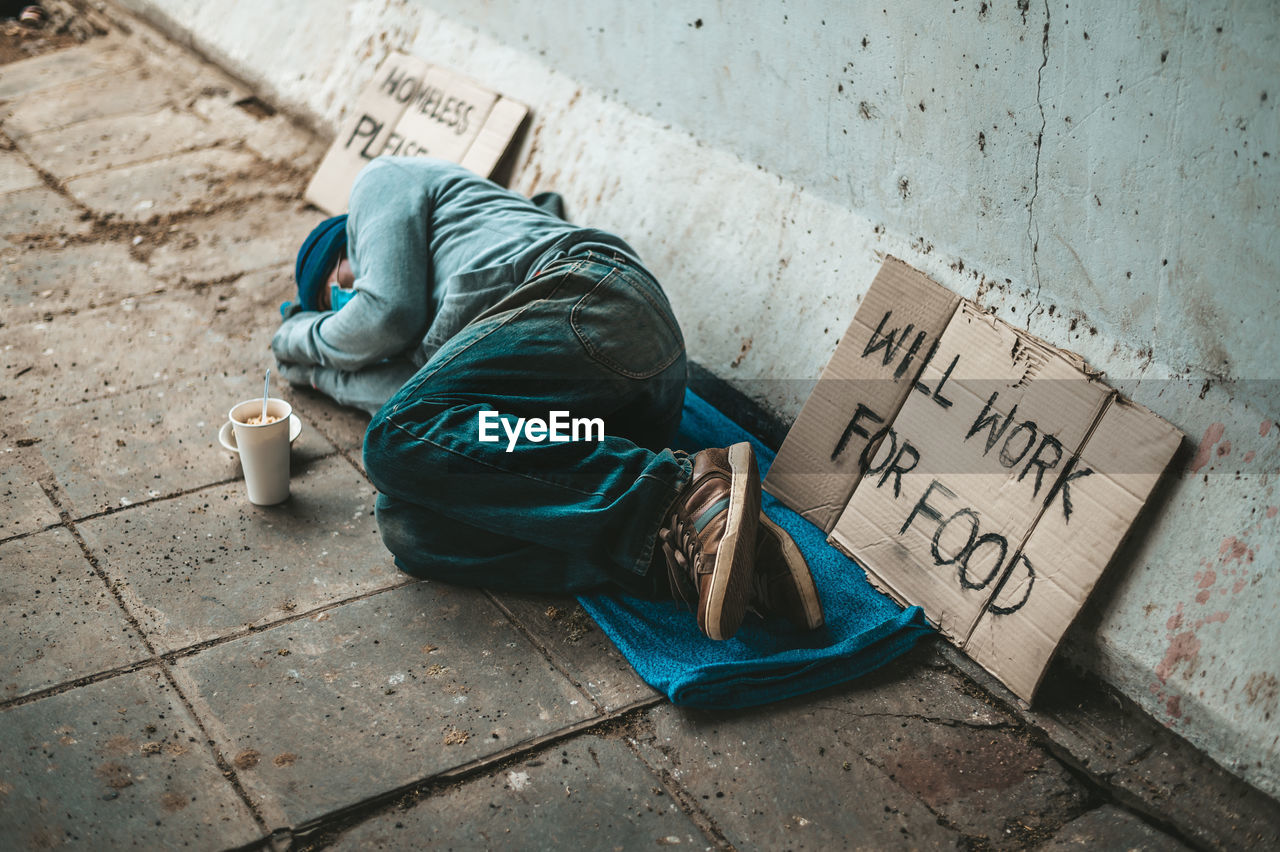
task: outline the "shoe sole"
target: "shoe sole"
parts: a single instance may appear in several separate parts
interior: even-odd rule
[[[703,614],[703,622],[707,635],[714,640],[726,640],[736,633],[745,615],[750,595],[754,565],[756,526],[760,513],[760,481],[754,454],[749,443],[742,442],[728,447],[728,460],[730,468],[730,494],[726,525],[716,557],[716,564]]]
[[[789,571],[804,611],[804,621],[795,625],[803,629],[813,630],[823,626],[825,619],[818,594],[805,558],[792,538],[786,531],[767,516],[762,514],[759,521],[771,534],[780,551],[780,556]]]

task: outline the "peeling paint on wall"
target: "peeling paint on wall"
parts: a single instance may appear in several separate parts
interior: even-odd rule
[[[1189,468],[1192,473],[1197,472],[1210,462],[1214,446],[1222,438],[1225,428],[1225,424],[1217,422],[1210,425],[1206,430],[1201,440],[1195,456],[1191,463]]]
[[[1199,632],[1207,626],[1225,624],[1231,617],[1234,599],[1260,579],[1253,566],[1257,551],[1248,540],[1263,531],[1264,524],[1276,518],[1278,506],[1267,506],[1263,513],[1263,518],[1240,533],[1223,537],[1214,556],[1201,559],[1198,570],[1193,573],[1190,585],[1191,599],[1178,602],[1165,624],[1166,649],[1162,658],[1152,671],[1156,678],[1149,684],[1148,691],[1155,700],[1163,704],[1165,724],[1175,728],[1188,722],[1181,702],[1184,691],[1170,688],[1170,681],[1177,679],[1187,683],[1207,675],[1206,666],[1201,666],[1201,652],[1205,649]],[[1221,437],[1220,424],[1213,424],[1206,432],[1200,448],[1212,447]],[[1246,691],[1259,688],[1246,686]]]

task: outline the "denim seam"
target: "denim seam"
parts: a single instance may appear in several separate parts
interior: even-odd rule
[[[541,268],[533,272],[529,277],[529,281],[539,278],[551,272],[559,270],[563,266],[570,266],[569,272],[578,272],[588,261],[584,259],[576,257],[564,257],[551,261]]]
[[[674,485],[675,489],[672,498],[665,505],[659,514],[652,535],[647,536],[639,557],[630,569],[635,574],[642,576],[646,575],[650,568],[657,543],[658,532],[662,529],[664,519],[670,514],[684,492],[689,480],[692,476],[692,466],[687,473],[682,463],[677,459],[680,475],[675,483],[667,483],[663,478],[647,473],[643,474],[638,478],[648,478],[662,481],[666,484]]]
[[[678,325],[670,320],[668,314],[670,310],[669,304],[663,305],[653,298],[651,294],[647,292],[641,281],[637,281],[636,277],[643,274],[629,266],[617,269],[619,276],[653,307],[660,317],[672,332],[679,334]],[[647,275],[643,276],[660,291],[662,287],[653,279]]]
[[[581,490],[565,484],[548,480],[522,472],[499,467],[483,460],[474,458],[464,453],[426,438],[415,435],[402,425],[389,420],[392,426],[406,435],[412,440],[419,443],[429,444],[444,452],[501,473],[516,476],[546,485],[570,491],[583,496],[607,496],[602,492]]]
[[[671,324],[656,303],[617,268],[611,268],[610,272],[593,286],[574,306],[570,315],[570,323],[575,335],[590,356],[603,365],[628,378],[639,379],[649,378],[656,375],[676,361],[683,353],[683,347],[677,347],[671,356],[664,362],[648,371],[635,371],[627,369],[617,362],[601,353],[580,330],[578,317],[583,304],[612,278],[616,275],[639,296],[649,302],[670,331]]]

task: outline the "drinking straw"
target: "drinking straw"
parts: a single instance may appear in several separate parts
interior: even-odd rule
[[[267,416],[267,407],[269,388],[269,384],[270,368],[267,368],[264,380],[264,387],[262,411],[261,422],[265,424]]]

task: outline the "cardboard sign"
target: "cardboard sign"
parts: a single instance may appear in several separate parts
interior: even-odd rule
[[[921,369],[935,355],[939,337],[959,304],[960,298],[899,260],[890,257],[883,265],[776,457],[764,484],[769,491],[826,533],[830,533],[861,477],[860,460],[869,443],[868,435],[892,420],[915,385]]]
[[[840,506],[828,540],[857,560],[875,585],[903,603],[919,604],[940,631],[1027,701],[1031,699],[1061,639],[1113,555],[1183,436],[1171,425],[1109,389],[1075,354],[1052,346],[989,315],[891,258],[886,262],[774,463],[764,487],[809,518],[825,518],[843,487],[853,485]],[[948,304],[954,312],[939,321]]]
[[[368,161],[379,155],[432,156],[461,163],[482,176],[490,176],[528,112],[525,106],[485,89],[466,78],[402,53],[393,53],[381,64],[368,87],[362,92],[306,190],[305,199],[333,215],[346,210],[350,188],[356,176]]]
[[[1157,415],[1117,394],[1113,396],[1069,474],[1065,474],[1054,505],[1041,516],[1021,550],[1027,564],[1035,566],[1035,577],[1019,569],[992,598],[990,605],[971,631],[964,649],[972,658],[997,675],[1018,695],[1030,701],[1060,640],[1095,585],[1183,438],[1180,432]]]

